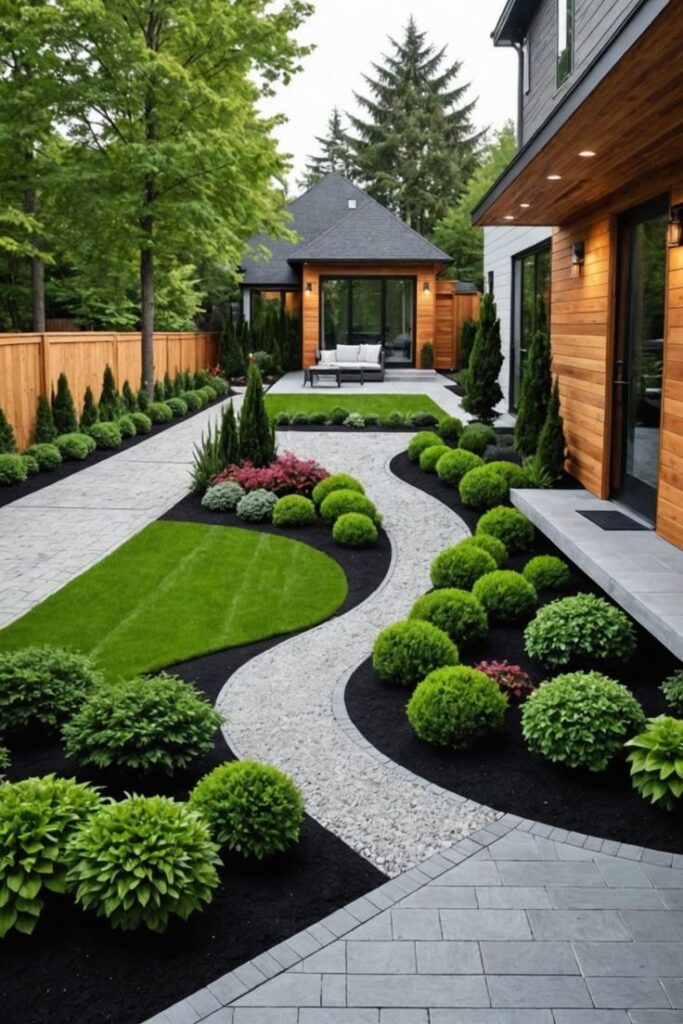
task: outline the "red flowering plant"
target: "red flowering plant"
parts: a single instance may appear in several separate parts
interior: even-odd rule
[[[264,488],[280,496],[294,493],[308,496],[321,480],[327,478],[330,474],[314,460],[301,460],[289,451],[279,456],[269,467],[257,468],[248,459],[241,465],[232,464],[211,479],[212,484],[231,482],[238,482],[246,492]]]
[[[520,666],[511,664],[505,661],[481,662],[474,667],[488,676],[495,681],[503,692],[508,694],[511,700],[518,703],[523,702],[537,686],[528,674]]]

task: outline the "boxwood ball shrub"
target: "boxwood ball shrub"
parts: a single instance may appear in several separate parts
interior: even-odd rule
[[[184,399],[177,397],[171,397],[166,400],[164,404],[168,405],[172,412],[174,417],[181,417],[187,414],[188,410],[188,406]]]
[[[486,463],[487,467],[500,473],[505,477],[510,488],[524,488],[528,486],[528,480],[527,475],[523,467],[516,463],[505,460],[493,460]]]
[[[241,519],[251,522],[259,522],[270,519],[278,499],[274,493],[263,489],[257,489],[246,494],[238,501],[235,512]]]
[[[378,540],[378,531],[372,519],[365,514],[353,512],[341,514],[335,521],[332,528],[332,536],[335,542],[343,546],[357,548],[365,548],[373,546]]]
[[[161,402],[155,401],[150,403],[147,408],[146,413],[153,423],[157,424],[161,424],[169,422],[173,419],[173,411],[167,402]]]
[[[494,536],[502,542],[510,554],[527,551],[532,547],[535,536],[535,531],[533,525],[523,513],[516,509],[500,506],[489,510],[480,517],[476,529],[477,534],[485,533]]]
[[[418,411],[407,414],[406,420],[412,426],[420,428],[431,427],[436,427],[439,421],[437,416],[433,413],[428,411]]]
[[[460,497],[464,504],[475,509],[486,509],[495,507],[508,498],[509,492],[509,485],[503,475],[486,465],[468,471],[461,480],[458,488]]]
[[[210,377],[209,385],[213,390],[217,397],[222,398],[227,396],[230,389],[227,381],[223,377],[215,375]]]
[[[531,559],[523,568],[523,576],[538,590],[562,590],[568,586],[571,576],[568,564],[558,557],[547,555],[541,555]]]
[[[415,602],[409,614],[409,618],[428,621],[448,634],[453,641],[461,648],[480,639],[486,634],[488,627],[487,613],[478,599],[468,591],[452,588],[444,588],[424,595]]]
[[[350,512],[360,513],[371,518],[376,525],[381,525],[382,517],[373,502],[364,495],[354,490],[335,490],[324,499],[320,506],[320,513],[325,521],[332,523],[341,515]]]
[[[274,421],[277,426],[282,426],[289,425],[291,421],[291,417],[290,414],[284,411],[280,411],[276,416]]]
[[[312,492],[312,498],[315,504],[319,507],[327,496],[334,491],[341,490],[352,490],[361,494],[365,493],[363,485],[355,478],[347,474],[339,473],[327,477],[319,482],[314,488]]]
[[[95,442],[98,449],[115,449],[121,446],[122,440],[122,435],[118,424],[112,421],[102,421],[94,424],[88,428],[88,432]],[[155,403],[150,403],[150,407]]]
[[[465,474],[472,469],[483,466],[483,461],[477,454],[457,448],[444,453],[437,463],[436,468],[437,475],[443,482],[452,487],[457,487]]]
[[[301,793],[290,777],[273,766],[253,761],[233,761],[218,766],[199,781],[190,795],[189,806],[205,820],[215,841],[222,846],[246,856],[255,856],[259,859],[284,850],[298,841],[304,814],[304,800]]]
[[[242,487],[236,482],[228,482],[214,485],[209,487],[201,498],[201,505],[208,510],[218,512],[234,512],[240,500],[245,493]]]
[[[452,588],[470,590],[480,577],[492,572],[496,569],[496,564],[492,556],[482,549],[475,547],[463,542],[464,546],[459,544],[446,549],[437,556],[432,563],[430,573],[432,583],[435,588]]]
[[[143,412],[136,411],[129,414],[135,425],[138,434],[147,434],[151,432],[152,424],[150,417]]]
[[[677,810],[683,806],[683,720],[663,715],[648,721],[643,732],[629,740],[625,746],[632,749],[627,759],[631,766],[631,776],[634,787],[643,797],[667,810]]]
[[[488,444],[494,444],[497,436],[495,430],[491,427],[484,424],[474,423],[465,427],[462,432],[459,441],[460,447],[482,456]]]
[[[407,450],[410,461],[415,462],[419,462],[420,456],[427,448],[437,446],[442,444],[442,440],[436,433],[429,431],[421,431],[413,436],[409,442]]]
[[[428,472],[436,472],[436,467],[441,456],[452,450],[447,446],[440,443],[431,446],[422,451],[419,457],[419,465],[422,470]]]
[[[441,419],[438,424],[437,431],[440,437],[444,440],[457,442],[461,435],[464,428],[461,420],[454,417],[446,416]]]
[[[374,669],[383,680],[407,686],[413,686],[433,670],[442,666],[459,664],[458,649],[445,632],[429,622],[415,619],[394,623],[381,631],[376,638],[373,646],[372,659]]]
[[[301,412],[296,412],[291,419],[291,423],[294,425],[308,425],[310,421],[308,414]]]
[[[301,495],[294,494],[280,497],[273,508],[272,519],[274,525],[282,527],[297,527],[309,525],[316,521],[316,511],[314,503],[309,499]]]
[[[204,821],[186,805],[162,796],[130,796],[120,802],[102,806],[73,836],[68,846],[68,884],[80,906],[108,919],[114,928],[132,930],[143,925],[155,932],[164,932],[172,915],[185,920],[195,911],[210,903],[220,880],[216,869],[220,864],[219,852]]]
[[[502,542],[497,538],[491,535],[482,533],[467,538],[459,543],[458,547],[473,547],[482,549],[488,553],[494,560],[498,568],[502,568],[507,563],[508,557],[507,550]]]
[[[578,659],[588,659],[604,661],[628,661],[635,649],[635,632],[628,616],[622,611],[604,599],[591,594],[580,594],[575,596],[556,600],[542,607],[525,630],[525,647],[528,654],[539,659],[548,665],[563,667]]]
[[[203,408],[205,404],[204,397],[200,394],[192,390],[183,392],[180,396],[185,403],[189,412],[196,412]]]
[[[26,470],[27,476],[32,476],[38,474],[40,470],[39,464],[35,458],[27,453],[23,453],[20,457]]]
[[[123,437],[127,438],[136,436],[137,430],[135,423],[129,414],[125,414],[119,417],[116,422]]]
[[[419,738],[433,744],[452,747],[457,750],[463,750],[472,746],[483,737],[502,728],[509,700],[496,684],[483,673],[464,666],[439,668],[430,673],[416,688],[407,706],[407,715],[411,725]]]
[[[339,425],[343,424],[350,414],[350,410],[343,407],[335,406],[330,412],[328,418],[330,423],[334,425]]]
[[[0,653],[0,733],[36,727],[41,730],[52,730],[76,712],[90,693],[103,682],[103,677],[92,660],[87,656],[64,648],[34,646]]]
[[[75,432],[61,435],[56,438],[55,443],[63,459],[68,460],[83,460],[96,449],[96,443],[90,435]]]
[[[669,707],[677,714],[683,714],[683,670],[678,670],[665,679],[661,684],[660,689]]]
[[[26,453],[36,459],[41,471],[46,471],[53,470],[62,463],[62,457],[60,452],[56,445],[47,442],[32,444],[26,451]]]
[[[535,608],[537,601],[537,594],[535,589],[522,574],[510,570],[498,569],[479,578],[474,584],[472,592],[493,619],[500,622],[513,622],[527,617]]]
[[[161,770],[169,776],[212,748],[216,731],[224,719],[200,691],[180,678],[168,675],[160,675],[155,677],[134,679],[100,688],[92,693],[79,710],[64,726],[62,732],[67,756],[82,765],[93,765],[101,769],[129,769],[139,773]]]
[[[522,712],[522,732],[530,752],[540,755],[553,762],[597,772],[605,769],[613,758],[622,751],[626,740],[642,729],[645,719],[641,706],[626,687],[601,673],[593,671],[569,673],[557,676],[549,682],[543,683],[525,702]]]
[[[45,890],[57,893],[65,892],[67,842],[73,834],[100,806],[101,798],[97,790],[83,783],[51,774],[40,778],[30,778],[14,783],[5,782],[0,787],[0,939],[13,929],[26,934],[33,932],[43,908]]]
[[[217,397],[215,392],[211,386],[207,384],[198,389],[200,393],[204,396],[205,404],[215,401],[216,397]]]
[[[312,412],[309,416],[309,423],[315,425],[322,425],[327,423],[327,414],[321,410],[317,412]],[[366,416],[366,422],[368,422],[368,418]]]
[[[4,453],[0,455],[0,485],[8,485],[25,482],[28,474],[28,470],[21,456],[13,453]]]
[[[406,422],[403,414],[396,410],[381,418],[380,422],[381,426],[391,429],[398,429],[404,426]]]

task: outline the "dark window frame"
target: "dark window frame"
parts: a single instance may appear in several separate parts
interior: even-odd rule
[[[386,341],[385,333],[386,323],[386,281],[401,280],[412,282],[412,337],[410,366],[415,366],[417,335],[417,276],[409,274],[391,274],[375,275],[374,274],[329,274],[319,277],[319,341],[318,348],[323,350],[325,337],[324,330],[324,311],[323,290],[325,282],[343,280],[351,282],[358,280],[378,281],[382,283],[380,305],[381,338],[380,343],[384,349]],[[352,329],[353,323],[353,286],[348,288],[347,307],[347,322]]]
[[[547,253],[551,258],[552,252],[551,238],[514,254],[511,258],[511,296],[510,319],[510,336],[509,399],[508,404],[510,413],[516,412],[522,375],[518,376],[518,366],[521,348],[522,332],[521,318],[523,307],[522,295],[523,283],[523,267],[525,259]],[[547,303],[546,316],[549,336],[551,328],[551,301]],[[534,270],[534,292],[537,297],[538,291],[538,264],[536,260]],[[549,282],[549,291],[552,295],[552,267],[550,267]]]

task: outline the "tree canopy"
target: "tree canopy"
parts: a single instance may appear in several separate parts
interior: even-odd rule
[[[320,153],[308,157],[303,176],[298,183],[302,189],[309,189],[329,173],[338,173],[351,181],[356,175],[355,161],[349,140],[343,125],[342,116],[339,109],[335,106],[328,120],[326,135],[321,137],[317,136],[315,140],[318,144]]]

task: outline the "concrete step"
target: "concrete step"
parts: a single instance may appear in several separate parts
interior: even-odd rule
[[[398,369],[391,369],[387,367],[385,370],[385,380],[398,382],[403,381],[416,380],[434,383],[437,377],[436,371],[425,369],[406,368]]]

